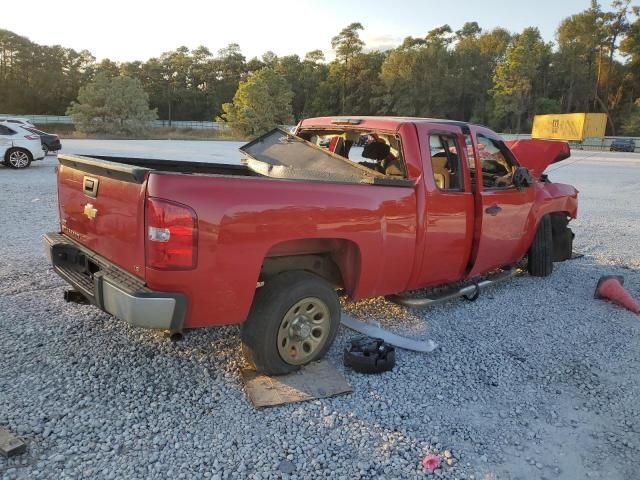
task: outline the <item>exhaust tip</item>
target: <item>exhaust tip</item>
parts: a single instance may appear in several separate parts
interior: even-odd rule
[[[170,341],[174,342],[178,342],[183,340],[184,339],[184,335],[182,330],[165,330],[163,333],[164,337],[169,339]]]

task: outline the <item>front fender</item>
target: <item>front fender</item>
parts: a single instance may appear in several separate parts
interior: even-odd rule
[[[566,184],[537,181],[532,188],[535,189],[534,203],[529,215],[527,223],[527,233],[523,239],[522,247],[522,251],[526,252],[529,248],[532,242],[538,227],[540,220],[546,215],[552,213],[564,213],[569,217],[573,219],[577,218],[578,202],[578,195],[579,191],[573,186]]]

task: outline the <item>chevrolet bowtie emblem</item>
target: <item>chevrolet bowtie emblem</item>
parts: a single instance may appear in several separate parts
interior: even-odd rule
[[[96,208],[94,208],[92,204],[88,203],[84,206],[84,215],[88,217],[89,219],[93,219],[96,218],[98,211]]]

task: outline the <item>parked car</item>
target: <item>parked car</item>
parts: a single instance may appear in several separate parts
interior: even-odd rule
[[[35,134],[39,135],[41,142],[42,148],[45,153],[51,152],[55,152],[61,150],[61,143],[58,135],[47,133],[37,129],[33,127],[23,127],[27,130]]]
[[[0,123],[0,154],[3,160],[3,164],[11,168],[18,169],[26,168],[30,165],[32,161],[44,158],[45,154],[42,149],[40,136],[33,133],[15,124],[6,123]]]
[[[34,127],[34,125],[29,119],[25,118],[12,117],[9,117],[5,118],[0,118],[0,123],[4,122],[25,127]]]
[[[610,151],[633,152],[635,151],[635,141],[630,138],[625,139],[615,139],[611,142]]]
[[[247,158],[239,165],[127,158],[60,155],[57,172],[60,230],[44,235],[45,248],[55,271],[76,290],[66,292],[68,301],[81,298],[137,327],[174,330],[241,323],[242,350],[258,371],[283,375],[323,356],[336,336],[341,317],[337,291],[354,300],[383,295],[400,304],[416,301],[401,292],[446,285],[461,283],[475,285],[478,292],[486,283],[477,279],[495,271],[509,274],[526,255],[531,276],[548,276],[555,262],[571,258],[573,234],[567,224],[577,214],[577,190],[569,185],[551,182],[543,172],[548,165],[570,156],[567,142],[523,139],[509,146],[489,128],[456,121],[391,117],[323,118],[302,120],[293,135],[277,129],[240,148]],[[363,134],[375,134],[375,141],[349,155],[351,146]],[[336,136],[341,140],[340,155],[317,147]]]

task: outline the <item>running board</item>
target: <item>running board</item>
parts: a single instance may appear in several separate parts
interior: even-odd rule
[[[468,285],[456,290],[450,290],[436,296],[414,298],[405,296],[401,294],[388,295],[384,298],[392,302],[406,307],[417,308],[421,308],[441,303],[464,296],[470,300],[475,300],[479,295],[482,290],[497,283],[511,278],[519,273],[518,268],[512,268],[499,271],[489,278]]]

